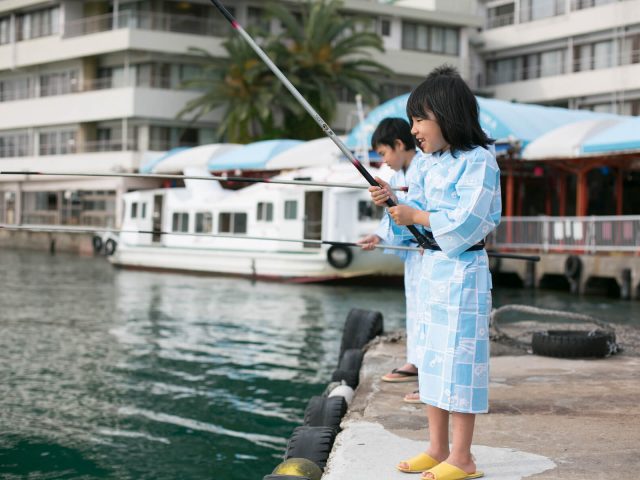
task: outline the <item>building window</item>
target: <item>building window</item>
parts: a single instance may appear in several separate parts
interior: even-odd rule
[[[595,42],[594,43],[581,45],[574,47],[574,72],[602,69],[611,67],[615,64],[613,56],[614,40],[607,40],[607,41]]]
[[[21,78],[17,78],[0,80],[0,102],[25,99],[34,97],[33,92],[31,79],[27,77],[23,77]]]
[[[555,16],[561,15],[565,13],[565,0],[521,0],[520,9],[520,14],[521,22],[525,22],[534,21]]]
[[[16,16],[17,40],[27,40],[57,34],[59,33],[59,7],[54,7],[21,14]]]
[[[459,29],[434,26],[409,22],[403,22],[402,41],[402,48],[406,50],[413,50],[452,55],[457,55],[459,51]]]
[[[40,151],[40,155],[59,155],[75,153],[76,151],[76,131],[62,130],[58,131],[43,132],[39,134]]]
[[[172,218],[172,232],[188,232],[189,214],[184,212],[174,212]]]
[[[257,207],[257,221],[273,222],[273,203],[267,202],[258,202]]]
[[[297,210],[298,202],[295,200],[287,200],[284,204],[284,219],[287,220],[296,220],[297,218]]]
[[[10,29],[10,17],[4,17],[0,19],[0,45],[7,44],[11,42]]]
[[[40,96],[46,96],[66,94],[79,91],[78,71],[74,70],[67,71],[40,75]]]
[[[358,202],[358,221],[362,221],[379,220],[383,218],[385,208],[376,206],[373,202],[362,200]]]
[[[132,219],[137,218],[138,208],[138,204],[137,202],[133,202],[131,205],[131,215],[130,215]]]
[[[14,133],[4,133],[0,134],[0,157],[16,157],[27,156],[31,154],[31,151],[28,133],[16,132]]]
[[[572,0],[572,10],[578,10],[595,7],[595,6],[599,6],[615,2],[617,0]]]
[[[515,3],[508,4],[487,8],[487,29],[502,27],[503,26],[515,24],[515,19],[514,15],[515,11]]]
[[[218,233],[247,233],[247,213],[227,212],[219,213],[218,228]]]
[[[391,35],[391,21],[388,19],[381,19],[380,22],[380,35],[384,37],[390,37]]]
[[[213,230],[213,218],[211,213],[207,212],[196,213],[195,224],[195,233],[211,233]]]

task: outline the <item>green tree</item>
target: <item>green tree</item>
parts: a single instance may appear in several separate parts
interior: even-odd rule
[[[354,17],[346,17],[339,12],[342,0],[313,0],[303,4],[300,14],[293,14],[282,5],[270,5],[269,13],[281,22],[284,30],[279,35],[269,36],[265,32],[255,31],[251,34],[264,38],[264,49],[291,82],[326,121],[331,123],[336,113],[338,89],[345,88],[350,92],[362,94],[368,102],[376,97],[377,84],[375,78],[388,73],[387,68],[371,59],[372,50],[383,51],[382,40],[378,35],[361,29],[361,21]],[[178,116],[182,117],[191,114],[194,120],[218,108],[223,108],[223,117],[217,135],[231,142],[245,143],[266,138],[287,138],[310,139],[321,135],[320,128],[240,36],[233,32],[224,44],[228,56],[222,59],[213,57],[204,50],[194,49],[207,58],[203,77],[185,82],[184,87],[203,89],[203,95],[187,103]]]
[[[382,40],[378,34],[366,30],[367,20],[343,15],[339,10],[343,4],[341,0],[316,0],[305,2],[300,16],[292,13],[282,5],[272,5],[269,10],[283,25],[283,31],[274,41],[272,48],[277,54],[280,68],[305,98],[327,122],[331,123],[335,116],[338,100],[337,93],[340,88],[355,94],[360,93],[367,102],[373,102],[378,88],[376,79],[391,73],[385,66],[371,59],[372,50],[384,51]],[[319,128],[313,119],[306,113],[287,112],[284,121],[284,129],[291,138],[310,139],[320,136]]]

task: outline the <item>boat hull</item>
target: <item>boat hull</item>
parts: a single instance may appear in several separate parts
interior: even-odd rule
[[[156,246],[133,246],[119,245],[116,253],[108,258],[112,264],[121,268],[239,276],[259,279],[297,283],[324,282],[334,280],[370,276],[403,276],[403,263],[397,256],[384,254],[378,251],[366,252],[352,248],[353,259],[347,267],[340,269],[332,267],[327,260],[327,248],[269,252],[215,248],[183,248]]]

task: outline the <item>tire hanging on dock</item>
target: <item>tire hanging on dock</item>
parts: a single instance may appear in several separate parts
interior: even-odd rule
[[[353,308],[349,313],[345,322],[341,343],[339,358],[341,360],[345,351],[351,349],[362,349],[370,340],[383,333],[383,317],[380,312]]]
[[[329,397],[321,396],[315,396],[310,399],[304,414],[304,426],[321,426],[333,428],[340,431],[340,423],[347,410],[347,403],[344,397],[340,396]]]
[[[321,427],[301,426],[294,429],[293,433],[288,442],[285,455],[285,460],[291,458],[304,458],[312,461],[323,470],[325,467],[335,439],[336,433],[335,429],[328,427]]]

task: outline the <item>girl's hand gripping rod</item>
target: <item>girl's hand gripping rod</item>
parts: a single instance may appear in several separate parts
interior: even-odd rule
[[[363,176],[371,186],[380,186],[362,164],[357,160],[353,154],[336,135],[329,126],[284,75],[268,56],[255,42],[225,7],[221,4],[219,0],[210,0],[213,4],[230,23],[233,28],[242,36],[256,53],[310,115],[353,165]],[[424,248],[428,248],[429,243],[426,237],[418,231],[414,225],[406,226],[416,239],[419,245]],[[390,207],[395,206],[395,203],[389,199],[385,203]]]

